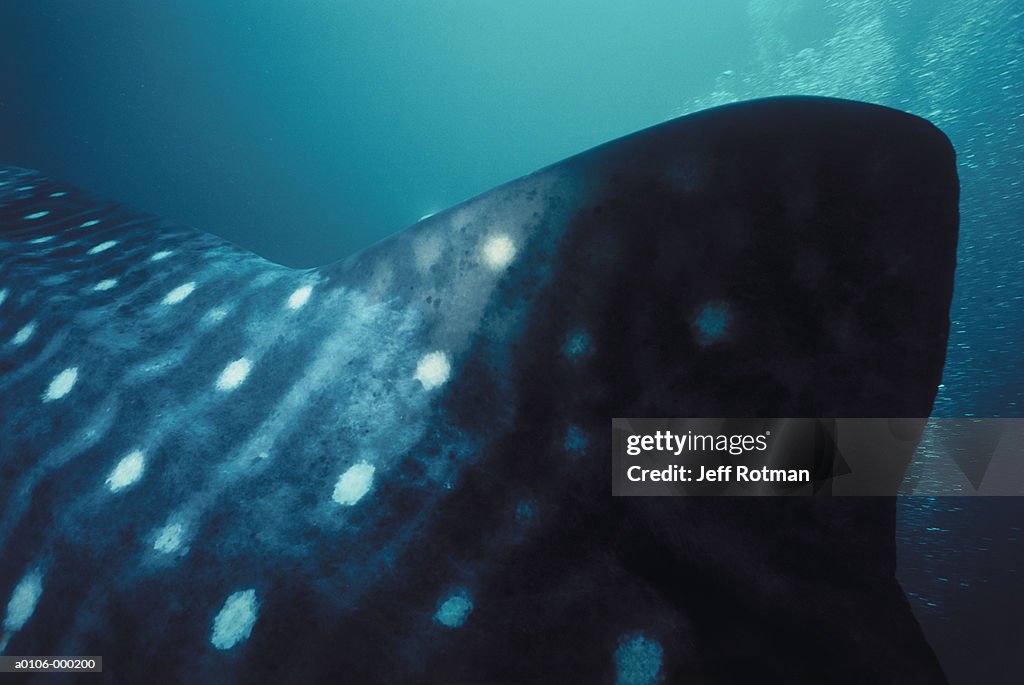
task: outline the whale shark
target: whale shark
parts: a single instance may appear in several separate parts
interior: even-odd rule
[[[0,655],[101,655],[103,675],[66,675],[84,682],[617,683],[854,682],[942,683],[945,678],[896,580],[895,497],[612,497],[611,417],[928,417],[945,360],[957,240],[959,188],[952,145],[930,122],[894,109],[838,99],[791,96],[732,104],[681,117],[591,149],[440,212],[346,259],[313,269],[288,269],[202,231],[158,219],[30,169],[0,168]]]

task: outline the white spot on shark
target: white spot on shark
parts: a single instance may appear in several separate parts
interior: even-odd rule
[[[98,220],[91,220],[83,222],[81,225],[80,223],[80,228],[86,228],[94,226],[100,223],[100,221]]]
[[[24,576],[15,587],[9,600],[3,624],[4,634],[0,642],[0,653],[5,649],[11,635],[21,629],[31,617],[34,612],[42,592],[42,573],[37,569],[33,569]]]
[[[256,620],[259,607],[259,603],[256,598],[255,588],[232,593],[225,601],[224,605],[213,621],[213,627],[210,642],[216,649],[227,650],[249,637]]]
[[[65,196],[66,194],[65,192],[61,191],[59,192],[55,192],[50,194],[50,197],[54,198],[59,197]]]
[[[167,305],[171,305],[179,303],[185,299],[195,290],[196,284],[193,282],[188,282],[175,288],[166,294],[162,301],[163,304]]]
[[[617,672],[616,685],[655,685],[658,681],[659,672],[662,666],[663,650],[658,642],[642,634],[624,635],[614,655]]]
[[[515,517],[518,524],[525,525],[533,521],[536,515],[536,507],[534,503],[530,501],[522,501],[517,504],[515,511]]]
[[[234,390],[243,383],[250,372],[252,365],[248,358],[242,357],[228,364],[221,373],[216,382],[216,388],[221,391],[227,391]]]
[[[93,255],[96,254],[101,253],[113,247],[118,244],[118,240],[109,240],[98,244],[88,250],[87,254]]]
[[[132,383],[139,380],[146,380],[160,377],[182,364],[189,351],[189,347],[173,347],[167,351],[148,358],[132,366],[123,377],[125,381]]]
[[[335,486],[332,497],[333,501],[341,505],[350,506],[358,502],[371,488],[375,472],[375,467],[367,462],[360,462],[347,469],[339,478]]]
[[[564,347],[564,354],[571,360],[575,362],[590,354],[592,350],[591,340],[589,334],[584,331],[575,331],[568,336]]]
[[[6,288],[2,288],[4,289],[0,289],[0,304],[4,304],[2,303],[7,299],[9,292],[10,291]]]
[[[43,396],[43,401],[48,402],[63,398],[69,393],[77,381],[78,373],[77,367],[69,367],[58,374],[53,378]]]
[[[289,297],[287,301],[287,305],[291,310],[296,310],[304,306],[309,299],[312,291],[312,286],[306,285],[295,290]]]
[[[430,390],[446,383],[449,378],[451,369],[447,355],[439,350],[424,355],[418,363],[414,378],[419,381],[425,390]]]
[[[34,333],[36,326],[35,322],[30,322],[17,331],[17,333],[12,337],[11,342],[13,345],[18,346],[22,345],[30,339]]]
[[[117,492],[134,483],[139,480],[145,468],[145,456],[140,450],[134,450],[124,457],[120,461],[114,468],[106,480],[106,484],[109,488],[111,492]]]
[[[201,322],[208,326],[221,322],[226,318],[229,312],[225,307],[217,307],[209,310],[204,316]]]
[[[468,593],[464,590],[459,590],[449,596],[441,603],[434,616],[435,621],[449,628],[457,628],[463,625],[473,609],[473,604]]]
[[[49,287],[61,285],[71,280],[69,275],[65,273],[58,273],[51,276],[46,277],[39,280],[39,284]]]
[[[731,315],[729,307],[723,302],[710,302],[703,307],[693,321],[693,325],[698,335],[698,343],[702,346],[706,346],[719,340],[726,336],[731,322]]]
[[[24,220],[33,220],[45,217],[49,214],[49,211],[45,210],[37,212],[24,216]]]
[[[413,253],[416,266],[418,270],[425,273],[440,259],[443,249],[443,242],[439,235],[431,233],[432,234],[420,235],[415,238],[413,244]]]
[[[104,279],[96,284],[94,287],[94,290],[101,291],[105,291],[111,289],[117,285],[117,279]]]
[[[180,523],[173,523],[167,525],[158,531],[155,537],[153,544],[154,550],[164,553],[170,554],[178,550],[181,546],[184,539],[184,526]]]
[[[155,253],[149,258],[152,261],[160,261],[170,256],[174,252],[170,251],[163,250]]]
[[[582,429],[576,425],[570,425],[566,433],[563,443],[563,449],[572,456],[578,456],[584,452],[587,447],[588,440]]]
[[[515,256],[516,252],[516,247],[512,240],[505,234],[499,234],[489,237],[484,243],[482,249],[482,254],[485,264],[494,271],[499,271],[503,270],[511,263]]]
[[[52,234],[47,236],[43,236],[29,241],[30,244],[42,244],[53,240],[54,236]],[[30,217],[25,217],[28,218]]]

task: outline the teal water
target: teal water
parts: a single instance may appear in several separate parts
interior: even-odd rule
[[[0,161],[34,168],[174,220],[210,230],[284,264],[303,266],[330,262],[476,193],[601,142],[688,112],[738,99],[796,93],[838,96],[886,104],[929,118],[948,134],[959,152],[962,226],[948,363],[934,413],[939,416],[1021,416],[1024,411],[1024,133],[1024,2],[1017,0],[727,0],[715,2],[569,0],[293,3],[117,0],[98,4],[40,0],[0,5]],[[1024,664],[1024,588],[1016,569],[1024,564],[1021,535],[1024,507],[1018,498],[955,500],[903,499],[899,520],[900,574],[915,609],[954,682],[1014,682]]]
[[[289,266],[310,266],[340,258],[441,209],[579,151],[677,115],[692,95],[707,89],[749,41],[743,2],[684,3],[662,0],[639,7],[605,0],[503,2],[474,0],[305,2],[116,0],[97,4],[43,0],[0,3],[0,53],[7,68],[0,70],[5,106],[0,109],[0,158],[57,175],[164,216],[215,232]]]

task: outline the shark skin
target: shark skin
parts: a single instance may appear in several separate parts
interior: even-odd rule
[[[26,169],[0,167],[0,654],[102,655],[104,673],[87,682],[616,683],[945,683],[896,579],[893,497],[612,498],[609,421],[616,416],[799,417],[926,417],[931,409],[944,363],[957,240],[959,189],[951,144],[930,122],[891,109],[828,98],[784,97],[730,105],[682,117],[590,150],[439,213],[346,260],[308,271],[284,268],[200,231],[165,222]]]

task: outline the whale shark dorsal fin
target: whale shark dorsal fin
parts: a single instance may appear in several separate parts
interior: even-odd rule
[[[157,662],[168,680],[252,682],[266,678],[268,655],[297,682],[319,682],[342,673],[353,682],[668,682],[705,676],[740,655],[748,672],[813,674],[822,681],[890,682],[896,673],[942,678],[894,577],[893,502],[885,498],[611,498],[609,425],[612,417],[924,417],[930,412],[945,354],[956,247],[958,186],[953,150],[943,134],[922,119],[877,105],[792,96],[735,104],[673,120],[582,153],[435,215],[349,258],[311,270],[288,270],[207,233],[165,222],[23,168],[0,167],[0,538],[0,651],[6,654],[104,654],[118,680],[146,681]],[[786,615],[784,635],[763,617]],[[194,655],[190,663],[166,660],[166,653]]]

